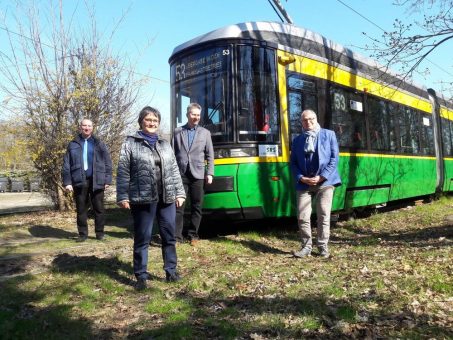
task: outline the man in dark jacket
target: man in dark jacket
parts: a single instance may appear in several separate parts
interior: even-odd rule
[[[86,240],[88,235],[87,213],[90,201],[95,214],[95,228],[96,238],[101,241],[104,237],[105,212],[104,207],[104,190],[112,183],[112,164],[110,154],[105,144],[93,135],[93,124],[91,120],[85,118],[81,121],[80,128],[80,134],[68,144],[67,151],[64,157],[64,162],[62,172],[63,184],[67,192],[74,192],[77,212],[77,225],[79,236],[77,241],[82,242]]]

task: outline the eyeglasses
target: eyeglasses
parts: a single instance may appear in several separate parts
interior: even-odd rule
[[[301,120],[305,122],[312,121],[316,120],[316,118],[314,117],[310,117],[312,118],[305,118]]]
[[[144,121],[151,123],[159,123],[159,120],[157,119],[149,119],[145,118]]]

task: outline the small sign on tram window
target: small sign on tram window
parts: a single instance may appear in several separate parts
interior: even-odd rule
[[[363,106],[362,102],[354,101],[355,100],[350,100],[350,107],[351,109],[356,111],[363,112]]]
[[[259,145],[259,155],[260,157],[273,156],[278,156],[278,145]]]
[[[423,117],[423,125],[426,126],[430,126],[430,122],[429,118],[425,117]]]

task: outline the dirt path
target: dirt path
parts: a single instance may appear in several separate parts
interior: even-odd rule
[[[21,193],[0,193],[0,215],[20,212],[24,212],[42,210],[51,207],[51,202],[49,198],[45,195],[39,192],[23,192]]]

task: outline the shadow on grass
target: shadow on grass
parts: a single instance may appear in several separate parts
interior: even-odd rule
[[[31,277],[23,277],[21,278],[0,283],[0,299],[2,303],[0,310],[0,319],[1,339],[86,339],[98,337],[99,333],[93,326],[93,322],[84,317],[75,317],[75,313],[72,310],[73,306],[67,304],[39,307],[41,301],[45,300],[48,292],[33,289],[29,291],[20,288],[33,278]],[[108,337],[109,334],[104,334]]]
[[[188,301],[184,314],[176,319],[174,314],[164,315],[163,326],[143,331],[136,331],[129,334],[130,338],[143,339],[176,339],[180,338],[193,339],[207,338],[224,339],[250,338],[257,339],[319,339],[364,339],[385,338],[395,336],[409,337],[444,336],[451,335],[451,331],[442,326],[433,324],[432,319],[429,315],[420,313],[415,314],[407,309],[397,313],[383,310],[370,317],[368,313],[361,308],[363,302],[359,296],[354,299],[341,299],[333,300],[322,295],[307,295],[301,298],[236,296],[232,298],[219,298],[217,294],[203,298],[185,293],[175,297]],[[153,310],[147,311],[153,315]]]
[[[13,275],[27,272],[28,266],[32,259],[32,256],[28,254],[17,254],[11,255],[7,254],[3,254],[0,258],[0,282],[9,276]]]
[[[111,207],[106,209],[106,224],[109,225],[127,229],[128,230],[132,231],[133,227],[133,222],[130,210],[126,209],[122,209],[118,207]]]
[[[31,235],[35,237],[42,238],[57,238],[66,239],[73,238],[78,235],[77,234],[76,232],[71,232],[58,228],[53,227],[48,225],[36,225],[29,227],[28,230]]]
[[[346,243],[352,245],[367,245],[384,244],[388,246],[426,247],[428,246],[435,247],[451,247],[451,243],[444,240],[453,239],[453,226],[442,224],[442,225],[414,230],[406,231],[394,231],[390,232],[386,231],[367,231],[364,235],[364,230],[353,226],[343,226],[343,229],[354,233],[358,237],[352,238],[345,238],[338,235],[333,235],[331,238],[332,241],[340,243]]]
[[[204,221],[200,229],[200,237],[208,239],[214,242],[222,242],[221,236],[225,236],[252,233],[259,233],[260,237],[264,238],[273,237],[283,240],[294,241],[299,241],[300,239],[298,231],[297,222],[294,218],[272,218],[268,219],[245,221],[222,222],[220,221],[215,222],[211,220]],[[291,254],[291,253],[274,247],[268,244],[252,239],[229,239],[230,242],[236,242],[256,252],[285,255]]]
[[[259,253],[263,253],[281,255],[290,255],[293,253],[286,251],[284,251],[278,248],[276,248],[265,243],[254,240],[244,240],[246,239],[236,240],[228,239],[228,242],[232,242],[241,244],[242,246],[246,247],[255,252]],[[221,237],[215,239],[211,239],[211,242],[217,242],[221,243],[226,241],[221,238]]]
[[[133,274],[132,268],[130,264],[126,264],[115,257],[107,258],[99,258],[96,256],[76,256],[65,253],[56,256],[52,263],[53,269],[61,273],[75,273],[84,272],[89,274],[103,274],[122,284],[132,286],[134,285],[135,281],[130,278]],[[151,279],[159,279],[156,277],[151,277]],[[126,275],[119,272],[129,273]]]
[[[106,230],[104,234],[114,238],[132,238],[133,236],[132,231],[108,231]]]

